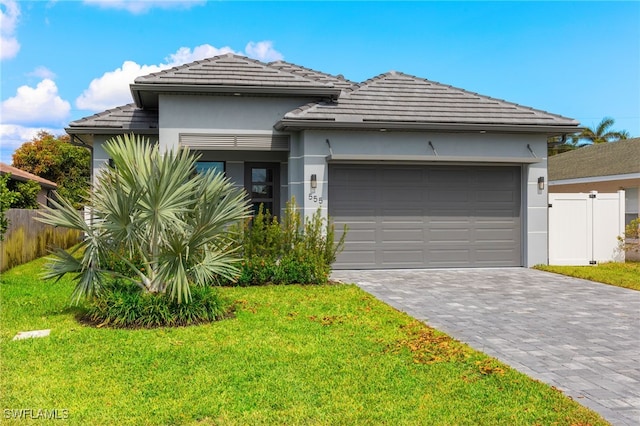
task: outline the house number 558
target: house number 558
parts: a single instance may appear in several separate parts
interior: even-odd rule
[[[323,204],[323,198],[316,195],[312,193],[309,193],[308,198],[309,200],[314,202],[315,203]]]

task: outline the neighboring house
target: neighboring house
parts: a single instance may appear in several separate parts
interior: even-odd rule
[[[640,138],[634,138],[614,142],[591,145],[550,157],[548,161],[549,185],[549,192],[556,193],[587,193],[592,191],[605,192],[616,192],[621,189],[625,190],[625,222],[628,223],[639,216],[640,208],[639,190],[640,186]]]
[[[165,148],[188,147],[202,154],[200,168],[215,167],[248,192],[254,207],[262,203],[278,214],[292,195],[307,217],[319,208],[334,219],[339,230],[346,223],[349,228],[345,249],[334,266],[341,269],[528,266],[547,262],[547,189],[538,183],[547,179],[547,137],[578,132],[578,121],[394,71],[358,83],[286,62],[265,63],[229,53],[137,78],[130,86],[134,102],[72,122],[66,130],[75,142],[92,146],[94,172],[109,161],[101,145],[113,135],[132,132],[148,136]]]
[[[47,199],[51,197],[54,190],[57,189],[57,184],[51,181],[1,162],[0,163],[0,174],[10,174],[10,179],[12,180],[24,182],[29,181],[35,181],[41,186],[37,196],[37,202],[43,205],[47,205]]]

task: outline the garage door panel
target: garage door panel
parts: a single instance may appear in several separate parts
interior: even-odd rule
[[[340,262],[343,268],[356,268],[360,269],[362,264],[376,264],[375,250],[364,250],[352,249],[354,250],[344,251],[340,254]]]
[[[484,190],[480,191],[476,191],[475,195],[477,202],[484,203],[489,203],[499,202],[512,203],[516,200],[516,195],[514,191],[506,190],[498,191],[500,190]]]
[[[383,209],[379,211],[383,214],[381,219],[383,223],[393,223],[397,222],[404,223],[424,223],[424,215],[422,210],[415,209],[411,210],[403,211],[397,208],[392,209]]]
[[[457,248],[443,248],[428,250],[427,255],[429,264],[427,266],[438,267],[457,267],[468,266],[471,259],[470,254],[470,249],[462,247]]]
[[[466,174],[460,172],[465,170],[457,167],[449,167],[451,168],[428,169],[428,181],[430,185],[442,185],[466,187],[470,184],[471,177]]]
[[[376,206],[376,191],[371,188],[361,189],[356,191],[352,191],[349,187],[345,187],[342,191],[337,191],[337,196],[335,200],[339,203],[344,202],[348,203],[352,201],[356,202],[365,206]]]
[[[432,243],[438,243],[459,242],[463,242],[470,243],[470,234],[468,228],[462,228],[458,229],[452,228],[443,228],[441,229],[431,229],[428,234],[428,241]]]
[[[424,241],[423,230],[414,228],[408,228],[406,229],[384,229],[380,231],[381,235],[380,236],[382,242],[392,242],[421,243]]]
[[[482,266],[501,266],[501,262],[503,261],[504,257],[509,255],[509,249],[498,250],[500,249],[494,249],[492,250],[478,250],[476,253],[476,262],[485,264]]]
[[[337,224],[347,223],[349,227],[345,248],[334,267],[359,269],[425,267],[521,266],[520,167],[468,166],[329,165],[329,214]],[[347,181],[336,181],[343,176]]]
[[[465,188],[466,189],[455,191],[456,190],[435,189],[429,192],[428,202],[435,204],[442,203],[447,205],[451,205],[451,203],[467,204],[471,203],[473,198],[473,194]]]
[[[356,242],[362,242],[369,243],[376,240],[376,234],[375,230],[367,229],[359,229],[356,227],[349,227],[348,232],[347,230],[347,235],[349,239],[349,243]]]
[[[391,263],[404,266],[402,267],[421,267],[424,263],[424,255],[422,250],[417,251],[407,250],[383,250],[381,254],[382,256],[382,263]]]
[[[395,168],[386,168],[382,170],[379,176],[381,177],[380,183],[386,187],[411,186],[415,186],[419,187],[423,185],[423,170],[415,168],[409,169],[397,167]]]

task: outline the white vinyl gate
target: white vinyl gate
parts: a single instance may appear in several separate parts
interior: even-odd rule
[[[616,193],[549,193],[549,265],[586,265],[612,261],[624,261],[624,251],[620,251],[618,237],[624,235],[624,227],[625,197],[623,190]]]

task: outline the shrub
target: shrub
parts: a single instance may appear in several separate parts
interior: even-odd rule
[[[621,249],[627,251],[640,252],[640,218],[636,218],[629,223],[625,228],[625,233],[624,237],[618,237],[621,245]]]
[[[39,220],[50,225],[78,229],[86,236],[72,254],[58,248],[50,259],[44,277],[59,279],[68,273],[75,274],[76,286],[72,297],[77,301],[82,298],[90,298],[99,293],[107,278],[115,276],[128,279],[146,292],[162,294],[181,303],[190,303],[192,287],[209,285],[219,280],[233,280],[239,271],[236,265],[239,261],[233,250],[233,236],[228,231],[229,225],[247,218],[249,211],[244,192],[235,188],[231,182],[221,174],[211,171],[198,175],[195,167],[198,156],[185,149],[161,152],[157,144],[151,144],[148,139],[133,135],[110,139],[104,146],[104,151],[114,160],[112,166],[104,168],[96,177],[96,183],[88,210],[92,218],[89,223],[76,214],[72,201],[61,197],[50,202],[54,208],[44,208]]]
[[[325,284],[328,280],[332,264],[343,247],[346,234],[346,227],[340,239],[335,243],[335,228],[330,219],[323,219],[320,209],[303,223],[300,214],[295,207],[295,198],[288,202],[281,223],[261,206],[254,218],[244,222],[239,232],[239,247],[243,256],[240,275],[236,283],[240,285],[284,284]]]
[[[168,326],[185,326],[205,323],[219,320],[228,316],[232,312],[232,307],[228,302],[221,298],[217,289],[209,286],[195,287],[191,290],[191,304],[179,303],[160,294],[146,292],[128,281],[115,279],[110,281],[101,288],[101,293],[87,302],[87,310],[81,320],[100,326],[108,326],[116,328],[148,328]]]

